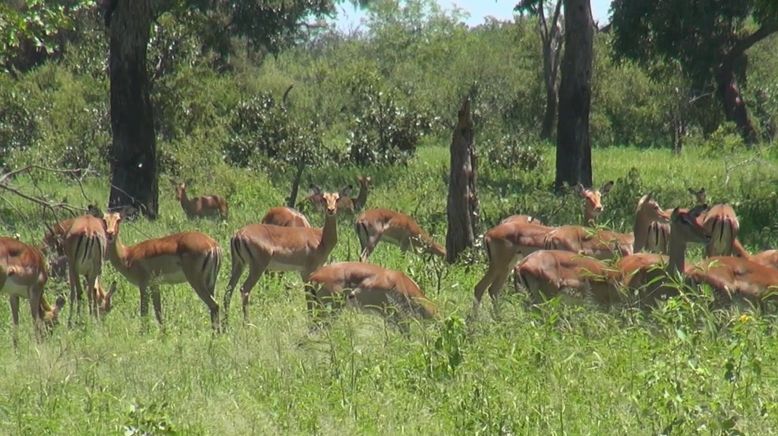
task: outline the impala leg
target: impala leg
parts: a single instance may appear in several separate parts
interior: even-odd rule
[[[96,298],[97,298],[95,286],[95,282],[96,280],[93,273],[89,273],[85,278],[86,282],[88,309],[90,316],[94,316],[97,314],[96,305]]]
[[[139,286],[140,296],[140,316],[145,319],[148,314],[148,305],[149,291],[147,286],[148,285],[144,284]]]
[[[477,314],[484,292],[490,287],[497,277],[506,266],[504,262],[498,262],[494,259],[490,264],[484,276],[476,285],[474,289],[474,302],[472,312],[472,317]]]
[[[245,268],[245,264],[241,261],[237,259],[235,255],[233,255],[232,264],[232,269],[229,282],[223,298],[223,313],[224,323],[227,323],[231,298],[235,288],[236,287]]]
[[[189,283],[197,295],[205,304],[209,310],[213,329],[219,333],[221,329],[219,317],[219,308],[218,304],[215,300],[215,279],[218,272],[218,262],[215,266],[216,270],[212,271],[214,276],[189,274],[187,271],[207,271],[209,266],[207,257],[206,262],[202,267],[198,269],[198,264],[203,262],[199,259],[193,261],[191,267],[184,268]]]
[[[70,307],[68,319],[68,326],[72,327],[73,316],[75,311],[77,317],[80,317],[81,303],[82,292],[81,291],[81,286],[78,275],[73,265],[73,262],[69,262],[68,265],[69,270],[70,298]]]
[[[248,323],[248,307],[250,300],[250,294],[257,282],[264,272],[268,265],[268,261],[262,264],[256,265],[251,265],[249,269],[249,274],[241,289],[242,309],[243,307],[244,322]]]
[[[380,241],[382,234],[378,233],[380,234],[372,235],[368,236],[366,242],[363,246],[362,251],[360,255],[360,261],[365,262],[369,257],[372,253],[375,248]]]
[[[31,289],[29,296],[30,308],[35,332],[36,338],[38,341],[42,340],[43,326],[43,321],[41,317],[40,307],[43,294],[43,284],[36,284]]]
[[[151,296],[155,314],[158,323],[161,327],[163,325],[163,321],[161,305],[161,297],[160,293],[159,286],[156,284],[150,287],[151,291]]]
[[[15,349],[18,344],[18,335],[19,313],[19,297],[14,295],[9,297],[10,306],[12,317],[12,342]]]
[[[507,271],[500,271],[497,275],[495,280],[494,280],[489,288],[489,292],[492,303],[492,308],[493,318],[498,319],[500,318],[500,306],[499,297],[502,289],[509,276],[509,272],[511,268],[509,263]]]

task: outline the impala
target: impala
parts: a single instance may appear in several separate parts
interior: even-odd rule
[[[74,311],[80,314],[83,291],[80,276],[84,276],[87,282],[88,291],[87,295],[90,314],[98,315],[98,306],[104,304],[112,295],[103,295],[99,282],[104,257],[107,247],[106,235],[103,221],[90,215],[84,215],[73,220],[65,235],[62,243],[67,260],[70,286],[70,301],[71,307],[68,322],[71,323]],[[103,301],[98,301],[99,297]]]
[[[287,207],[274,207],[269,210],[262,219],[260,223],[288,227],[303,227],[310,228],[311,226],[306,217],[300,212],[294,209]]]
[[[625,256],[633,253],[634,235],[616,232],[604,229],[595,229],[572,225],[567,225],[556,228],[547,234],[544,244],[544,248],[549,249],[571,251],[575,253],[600,259],[608,259],[618,256]]]
[[[528,215],[519,214],[517,215],[513,215],[506,218],[502,220],[499,224],[502,224],[510,222],[520,223],[527,224],[534,224],[543,225],[543,223],[538,219],[532,216]]]
[[[362,210],[366,204],[368,193],[372,180],[371,176],[358,176],[357,179],[360,188],[357,197],[344,196],[340,200],[338,206],[339,213],[346,213],[352,215]]]
[[[445,248],[436,242],[410,217],[402,213],[386,209],[372,209],[362,213],[355,222],[355,228],[361,247],[360,260],[364,262],[371,254],[379,242],[383,240],[399,246],[404,251],[410,249],[420,249],[425,252],[443,257],[447,256]]]
[[[477,311],[484,293],[488,289],[496,313],[499,294],[511,270],[522,257],[543,248],[546,235],[555,228],[532,223],[525,223],[520,220],[509,220],[498,225],[487,231],[484,237],[484,243],[489,263],[488,268],[484,276],[476,285],[474,291],[474,298],[473,315]]]
[[[579,299],[589,297],[601,305],[609,305],[621,301],[621,296],[615,280],[617,276],[612,269],[600,260],[568,251],[554,250],[540,250],[532,253],[523,259],[516,267],[517,281],[527,290],[534,301],[539,302],[561,295]]]
[[[222,196],[216,195],[211,195],[195,197],[191,199],[187,197],[186,186],[186,182],[180,182],[176,187],[176,196],[180,203],[185,213],[188,218],[214,216],[218,215],[225,221],[228,217],[228,205],[226,201]]]
[[[772,249],[752,254],[741,244],[739,240],[735,240],[733,246],[733,250],[736,256],[767,266],[778,269],[778,250]]]
[[[653,197],[651,193],[642,196],[636,209],[633,230],[634,239],[633,252],[637,253],[643,250],[650,252],[667,253],[670,229],[669,222],[670,218],[670,214],[660,207],[658,203]]]
[[[739,222],[736,214],[733,208],[728,204],[715,204],[701,215],[702,224],[710,233],[711,237],[711,241],[706,247],[706,255],[710,257],[722,255],[730,256],[734,254],[734,245],[739,232]],[[698,204],[706,204],[706,196],[705,187],[697,191],[690,188],[688,190],[695,198]]]
[[[19,298],[26,298],[29,302],[36,337],[40,339],[44,324],[51,325],[57,322],[59,314],[65,302],[63,297],[58,297],[55,306],[51,307],[43,297],[44,287],[48,278],[44,258],[41,252],[36,248],[28,245],[13,238],[0,237],[0,293],[8,294],[12,316],[12,322],[14,327],[13,338],[14,346],[17,342],[17,331],[19,320]]]
[[[366,311],[374,311],[385,317],[405,333],[409,333],[407,323],[401,322],[413,317],[425,319],[435,318],[437,314],[435,307],[412,279],[403,273],[367,263],[345,262],[323,266],[310,275],[308,289],[309,310],[313,312],[314,306],[328,306],[337,311],[347,304]],[[319,311],[317,321],[321,321],[321,311]]]
[[[583,210],[584,219],[587,224],[593,224],[604,209],[602,203],[602,198],[608,194],[614,183],[613,181],[607,181],[599,190],[588,188],[586,188],[580,183],[576,185],[575,192],[584,199]]]
[[[686,271],[687,276],[695,283],[704,283],[709,285],[713,288],[716,301],[720,303],[733,303],[743,301],[759,306],[764,302],[770,300],[775,300],[778,295],[778,270],[743,258],[728,256],[715,256],[703,260],[701,264],[696,265]]]
[[[218,305],[214,299],[216,282],[222,258],[222,253],[218,243],[206,234],[199,232],[183,232],[156,239],[150,239],[128,247],[122,244],[119,235],[122,216],[119,212],[106,213],[104,218],[108,248],[108,257],[115,269],[140,289],[140,314],[144,319],[148,313],[148,296],[150,288],[156,318],[159,324],[163,324],[161,308],[161,300],[158,285],[162,283],[174,284],[188,282],[209,310],[213,329],[220,330]],[[104,305],[110,307],[111,296],[107,294]]]
[[[615,265],[615,269],[619,272],[621,282],[626,288],[637,291],[640,300],[644,300],[650,303],[660,297],[671,295],[677,293],[665,285],[667,276],[673,276],[684,273],[686,269],[685,260],[686,249],[689,243],[696,243],[707,244],[710,240],[710,234],[700,223],[699,216],[707,206],[701,205],[690,210],[677,208],[671,214],[669,246],[669,257],[652,253],[638,253],[621,258]]]
[[[322,193],[326,203],[324,228],[294,228],[263,224],[252,224],[239,229],[231,239],[232,272],[224,297],[224,305],[225,321],[229,313],[229,306],[232,294],[245,268],[249,267],[248,277],[242,286],[241,291],[244,321],[248,322],[248,309],[250,292],[265,271],[298,271],[305,283],[311,274],[323,264],[337,243],[337,202],[341,195],[347,195],[349,190],[347,189],[339,193]]]
[[[43,248],[45,252],[51,250],[60,255],[64,255],[64,250],[63,243],[66,234],[77,217],[73,217],[58,222],[51,226],[47,225],[47,231],[44,235],[43,242]],[[99,208],[91,204],[87,206],[87,215],[89,215],[101,219],[103,215]]]

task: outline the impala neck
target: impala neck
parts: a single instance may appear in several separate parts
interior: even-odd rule
[[[671,235],[669,243],[669,255],[668,272],[671,274],[683,273],[685,270],[685,255],[687,243],[684,240],[677,237],[673,238],[673,233],[671,230]]]
[[[366,201],[368,193],[368,185],[364,184],[360,186],[360,190],[357,197],[355,202],[355,206],[357,209],[361,209],[366,203]]]
[[[189,204],[189,201],[186,190],[182,190],[180,200],[181,204],[185,205]]]
[[[319,246],[319,251],[328,254],[330,253],[337,243],[337,214],[325,214],[325,222],[322,230],[322,234]]]
[[[641,214],[637,214],[635,220],[633,228],[634,241],[633,248],[636,253],[643,249],[646,245],[647,242],[648,230],[652,222],[651,220],[647,219],[643,216]]]
[[[113,241],[108,243],[108,257],[112,264],[117,270],[125,276],[130,267],[126,263],[127,253],[127,249],[121,241],[118,233],[114,238]]]

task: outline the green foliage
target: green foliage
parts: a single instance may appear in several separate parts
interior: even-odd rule
[[[517,168],[523,172],[536,171],[542,168],[544,164],[544,156],[540,149],[530,141],[531,135],[524,134],[514,135],[509,135],[505,134],[496,140],[478,144],[485,152],[485,157],[493,166],[505,168]]]

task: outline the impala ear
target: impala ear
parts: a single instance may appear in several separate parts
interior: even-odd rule
[[[310,191],[311,195],[320,195],[321,193],[321,191],[320,187],[314,184],[311,184],[310,187]]]
[[[601,196],[606,196],[614,185],[614,181],[608,181],[600,188],[600,192]]]
[[[574,188],[574,192],[579,195],[582,196],[586,190],[584,186],[580,183],[578,183]]]
[[[339,191],[339,196],[342,197],[346,197],[350,195],[353,188],[353,186],[352,185],[348,185],[344,187]]]

